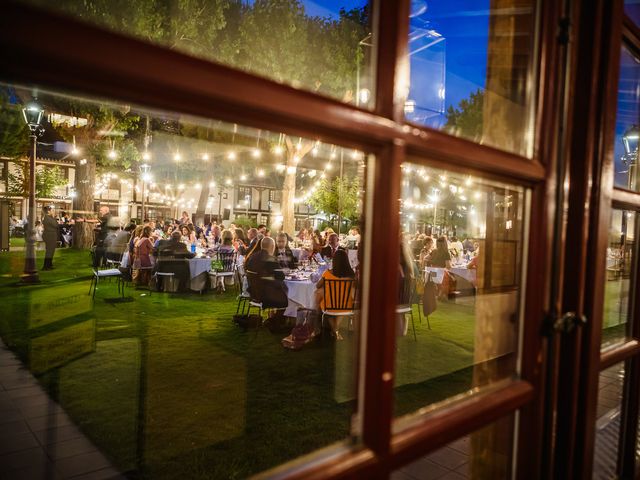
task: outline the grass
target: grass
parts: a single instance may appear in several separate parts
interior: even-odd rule
[[[88,252],[65,249],[55,251],[55,270],[41,273],[42,285],[16,287],[23,264],[22,251],[0,253],[0,290],[5,311],[0,320],[0,334],[82,429],[122,469],[135,478],[242,478],[349,437],[351,415],[354,411],[354,375],[356,352],[356,335],[345,335],[345,341],[337,343],[323,337],[298,352],[286,351],[279,343],[284,334],[272,334],[266,329],[242,331],[230,321],[236,309],[235,293],[166,294],[127,289],[128,302],[118,302],[115,283],[102,283],[93,302],[88,295],[90,273]],[[396,414],[401,415],[468,390],[474,382],[474,341],[476,330],[473,306],[443,303],[430,318],[431,330],[415,316],[417,343],[411,332],[397,341]],[[369,328],[376,328],[376,317]]]

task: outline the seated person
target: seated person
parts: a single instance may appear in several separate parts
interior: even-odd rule
[[[261,242],[260,251],[256,252],[249,257],[245,264],[245,268],[248,276],[249,284],[249,290],[253,299],[259,301],[263,304],[263,308],[286,308],[288,304],[288,290],[284,280],[284,275],[274,255],[275,249],[275,243],[273,239],[269,237],[264,237]]]
[[[276,257],[281,268],[294,269],[297,267],[297,261],[291,249],[289,248],[287,234],[280,231],[276,238]]]
[[[334,233],[330,233],[327,241],[327,245],[320,250],[321,256],[326,259],[330,259],[334,257],[335,253],[339,250],[345,251],[343,247],[339,246],[339,238],[338,234]]]
[[[355,279],[355,274],[350,264],[347,252],[343,249],[337,249],[333,257],[332,268],[329,270],[325,270],[321,278],[316,285],[316,300],[321,310],[325,310],[325,300],[328,300],[327,304],[333,306],[333,299],[324,299],[324,286],[326,280]],[[339,322],[341,317],[337,316],[329,316],[328,320],[332,330],[332,336],[338,340],[344,339],[339,332]],[[348,310],[353,309],[355,288],[352,288],[351,292],[352,298],[350,298],[346,305]]]
[[[218,249],[218,253],[234,253],[235,249],[233,245],[233,233],[230,229],[226,229],[221,233],[220,240],[220,245]]]
[[[154,252],[157,259],[156,266],[157,272],[170,273],[174,274],[179,283],[178,289],[182,291],[187,289],[190,281],[190,273],[189,266],[185,259],[193,258],[194,254],[190,252],[185,244],[181,242],[182,235],[180,231],[176,230],[171,235],[170,240],[160,240],[157,248]]]

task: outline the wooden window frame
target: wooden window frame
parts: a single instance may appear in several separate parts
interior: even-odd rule
[[[530,82],[536,93],[534,109],[537,130],[531,159],[404,122],[404,77],[408,63],[407,40],[410,0],[377,1],[374,26],[377,37],[375,110],[370,111],[137,40],[54,13],[46,12],[11,1],[5,2],[0,20],[0,48],[3,52],[2,81],[27,85],[36,83],[50,88],[100,98],[112,98],[137,104],[236,123],[315,138],[368,152],[376,156],[367,172],[369,189],[365,206],[369,223],[364,233],[369,242],[373,231],[387,233],[376,240],[389,254],[376,259],[376,275],[367,275],[364,281],[363,314],[368,320],[361,337],[358,415],[361,419],[361,446],[336,445],[261,475],[276,478],[387,478],[391,471],[499,418],[521,411],[518,442],[527,441],[527,450],[519,449],[517,460],[522,476],[536,477],[540,469],[537,459],[541,449],[543,339],[540,335],[545,310],[548,266],[551,260],[548,226],[553,215],[553,166],[559,149],[556,143],[560,94],[558,86],[561,58],[555,30],[562,12],[555,1],[542,0],[536,17],[539,28],[532,63],[540,67]],[[528,238],[529,257],[524,294],[524,337],[520,377],[494,389],[489,389],[414,419],[409,427],[393,435],[393,382],[395,354],[394,324],[400,224],[396,203],[400,195],[401,165],[409,155],[411,160],[447,169],[481,172],[482,176],[499,178],[532,189],[530,223],[539,226]],[[366,270],[372,265],[369,251],[364,260]]]

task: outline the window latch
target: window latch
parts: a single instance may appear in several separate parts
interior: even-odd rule
[[[555,316],[551,314],[547,315],[544,328],[544,332],[546,336],[550,336],[555,333],[571,333],[577,326],[581,326],[587,324],[587,317],[584,315],[579,315],[574,312],[567,312],[561,316]]]

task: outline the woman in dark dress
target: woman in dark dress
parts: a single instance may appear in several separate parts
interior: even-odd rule
[[[58,223],[54,216],[54,209],[50,206],[45,206],[43,209],[43,240],[45,244],[45,256],[43,270],[49,270],[53,269],[53,263],[52,263],[59,234],[58,229]]]

